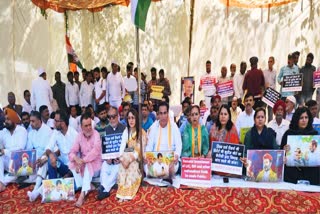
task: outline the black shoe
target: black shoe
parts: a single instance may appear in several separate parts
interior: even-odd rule
[[[18,187],[18,189],[22,189],[30,186],[34,184],[31,183],[20,183]]]
[[[98,200],[102,200],[110,196],[110,192],[103,192],[103,190],[99,189],[97,198]]]

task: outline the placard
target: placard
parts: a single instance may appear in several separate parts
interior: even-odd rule
[[[115,134],[110,134],[103,137],[102,138],[102,159],[113,159],[118,158],[120,157],[120,153],[119,151],[121,143],[122,137],[122,133],[117,133]]]
[[[277,91],[269,87],[265,90],[265,91],[262,98],[262,101],[268,105],[273,108],[274,104],[281,98],[281,94]]]
[[[243,164],[240,160],[241,157],[243,157],[244,145],[238,144],[234,144],[222,142],[213,142],[212,145],[212,170],[218,172],[228,173],[236,175],[242,175],[242,168]]]
[[[260,182],[282,182],[283,180],[284,166],[284,160],[285,154],[284,150],[248,150],[247,153],[247,161],[248,165],[246,169],[247,173],[247,176],[251,178],[250,180]]]
[[[302,91],[302,82],[303,74],[295,74],[293,75],[285,75],[283,78],[283,83],[282,92],[293,92]]]
[[[151,99],[162,100],[163,96],[163,94],[164,86],[152,85],[151,88],[152,92],[150,93],[150,97]]]
[[[75,200],[74,182],[74,178],[67,178],[61,179],[63,178],[59,179],[55,179],[43,180],[42,183],[42,203],[51,202],[65,200]]]
[[[201,108],[200,109],[200,117],[202,117],[202,119],[205,113],[208,109],[207,107],[203,107]]]
[[[216,79],[216,77],[212,76],[203,76],[205,77],[201,77],[200,82],[200,86],[201,86],[203,90],[210,90],[215,89]]]
[[[200,187],[210,187],[211,185],[211,164],[212,160],[208,158],[187,158],[185,157],[181,159],[181,182],[179,183],[186,185]]]
[[[288,145],[290,146],[290,150],[286,152],[287,160],[286,166],[307,167],[320,166],[320,135],[289,135],[287,139]]]
[[[124,77],[126,78],[122,78],[124,79],[124,83],[125,89],[129,92],[133,92],[137,90],[137,86],[138,87],[136,78],[130,78]]]
[[[145,172],[147,177],[158,178],[166,179],[171,178],[173,177],[175,173],[174,164],[174,153],[172,152],[145,152],[144,166]]]
[[[194,98],[195,90],[194,88],[195,84],[194,77],[182,77],[181,80],[181,98],[180,102],[182,103],[185,98],[188,97],[191,99],[192,103],[194,103]]]
[[[319,136],[320,134],[320,124],[312,124],[314,129],[318,132]]]
[[[34,150],[29,150],[13,151],[11,154],[11,159],[9,165],[9,171],[10,175],[21,176],[25,176],[32,175],[36,173],[36,150],[32,149]]]
[[[243,144],[244,144],[245,137],[246,133],[253,127],[242,127],[244,128],[240,128],[240,143]]]
[[[222,97],[220,98],[230,97],[228,96],[233,96],[234,93],[233,88],[233,81],[231,80],[223,83],[218,83],[217,86],[217,93]]]
[[[320,87],[320,69],[317,70],[317,71],[313,73],[313,80],[314,88],[316,88]]]

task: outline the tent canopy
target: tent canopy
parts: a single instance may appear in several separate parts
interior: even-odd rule
[[[227,6],[234,7],[253,8],[266,8],[275,7],[290,3],[296,2],[299,0],[220,0],[221,2]]]

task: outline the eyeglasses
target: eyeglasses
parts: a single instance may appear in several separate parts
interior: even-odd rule
[[[107,118],[110,119],[114,119],[118,116],[116,114],[114,115],[107,115]]]
[[[191,116],[198,116],[200,114],[198,113],[191,113]]]

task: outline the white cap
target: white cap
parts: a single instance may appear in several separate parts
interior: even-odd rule
[[[38,76],[43,75],[41,74],[45,73],[45,70],[43,68],[39,68],[38,71]]]
[[[293,96],[288,96],[286,99],[290,101],[295,105],[296,105],[296,98]]]
[[[113,64],[119,65],[117,61],[115,60],[113,60],[112,63]]]

